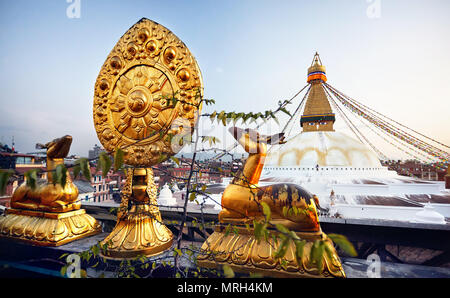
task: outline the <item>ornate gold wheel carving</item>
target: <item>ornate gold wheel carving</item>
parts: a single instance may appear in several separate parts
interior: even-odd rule
[[[195,59],[183,42],[165,27],[147,19],[142,19],[126,32],[118,42],[109,55],[102,68],[95,84],[94,105],[94,123],[98,137],[105,149],[111,152],[119,148],[126,152],[125,163],[136,166],[151,166],[178,152],[182,147],[172,142],[187,134],[191,134],[201,108],[200,101],[203,94],[203,84],[200,71]]]

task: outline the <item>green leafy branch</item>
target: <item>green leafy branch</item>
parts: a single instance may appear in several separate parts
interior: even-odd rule
[[[90,162],[97,160],[96,172],[100,169],[103,177],[106,177],[110,170],[112,169],[116,172],[122,170],[124,166],[124,158],[125,152],[119,148],[114,153],[114,165],[109,154],[105,152],[101,152],[98,158],[91,159],[81,158],[76,160],[73,165],[69,166],[62,164],[58,165],[52,170],[31,169],[24,173],[24,176],[27,186],[34,190],[37,186],[38,176],[44,173],[49,173],[52,177],[52,181],[54,185],[60,184],[59,185],[64,188],[67,182],[68,168],[72,168],[74,179],[81,175],[90,182],[91,178]],[[6,190],[6,187],[10,177],[14,175],[14,170],[0,170],[0,195],[4,194]]]
[[[270,238],[274,239],[272,243],[279,244],[274,253],[274,258],[281,259],[281,265],[286,267],[286,261],[282,259],[285,255],[291,243],[294,243],[296,250],[296,256],[299,264],[301,263],[304,256],[304,248],[307,242],[299,237],[295,232],[290,230],[282,224],[275,224],[275,230],[278,232],[273,232],[273,226],[270,222],[271,218],[271,211],[269,206],[264,202],[260,202],[264,216],[264,220],[258,222],[255,219],[253,223],[254,229],[254,235],[258,242],[263,236],[266,242]],[[326,253],[330,259],[333,257],[334,253],[330,246],[330,242],[325,238],[315,240],[311,248],[309,258],[309,263],[316,266],[320,272],[323,270],[323,257]],[[331,234],[327,236],[345,253],[351,256],[356,256],[357,254],[355,248],[345,236],[336,234]],[[290,213],[293,214],[299,214],[302,212],[309,212],[309,210],[304,210],[292,207],[293,208],[283,208],[283,213],[286,215]]]

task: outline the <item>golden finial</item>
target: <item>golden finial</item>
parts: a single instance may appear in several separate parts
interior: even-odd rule
[[[314,56],[313,60],[311,64],[311,66],[316,65],[322,65],[322,61],[321,61],[319,53],[318,54],[317,50]]]
[[[335,120],[335,116],[332,110],[325,92],[322,86],[327,80],[326,73],[326,69],[321,60],[317,51],[313,58],[312,64],[308,69],[308,76],[307,80],[311,85],[311,89],[309,93],[300,123],[304,131],[334,131],[333,124]]]
[[[325,82],[327,81],[326,73],[326,69],[323,65],[319,55],[317,51],[313,58],[311,65],[308,69],[308,77],[307,82],[310,83],[311,81],[315,81],[317,80]]]

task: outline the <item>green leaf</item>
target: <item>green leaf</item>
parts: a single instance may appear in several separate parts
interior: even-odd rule
[[[99,254],[100,250],[99,246],[95,245],[91,247],[91,250],[94,256],[97,256]]]
[[[270,222],[271,216],[271,210],[268,204],[264,202],[261,202],[261,204],[263,211],[264,216],[265,215],[267,223],[269,220]]]
[[[246,113],[248,114],[244,114],[242,118],[244,124],[245,123],[246,123],[247,120],[251,117],[252,117],[253,114],[251,113]]]
[[[61,185],[62,188],[64,188],[66,184],[67,180],[67,169],[64,164],[60,164],[56,166],[54,174],[53,181],[54,186],[56,183]]]
[[[36,188],[37,182],[37,171],[38,170],[35,169],[27,171],[24,175],[26,179],[26,185],[29,187],[34,190]]]
[[[181,256],[182,255],[182,251],[180,249],[176,248],[174,250],[178,256]]]
[[[332,259],[334,255],[334,251],[331,249],[331,245],[327,243],[325,243],[324,248],[325,248],[325,252],[330,259]]]
[[[177,104],[178,100],[177,98],[173,97],[171,100],[172,106],[175,106]]]
[[[232,229],[231,225],[229,223],[225,229],[224,235],[225,237],[229,235]]]
[[[61,259],[67,256],[68,254],[69,256],[69,253],[65,253],[61,255],[58,259]]]
[[[290,231],[289,233],[289,237],[293,240],[300,240],[300,238],[294,231]]]
[[[167,159],[169,157],[165,154],[159,154],[158,160],[157,163],[161,163]],[[182,146],[182,143],[183,139],[181,138],[178,140],[181,141],[180,146]]]
[[[250,226],[247,222],[245,225],[245,226],[248,231],[252,230],[250,228]]]
[[[11,170],[3,170],[1,171],[0,172],[0,195],[2,195],[5,193],[8,182],[8,181],[10,177],[13,173],[13,171]]]
[[[217,123],[220,124],[219,120],[220,122],[224,116],[225,112],[226,111],[222,111],[217,115],[216,120],[217,118]]]
[[[313,245],[310,252],[310,261],[311,263],[316,265],[316,266],[319,270],[321,273],[323,269],[322,264],[323,266],[323,256],[325,248],[324,246],[325,246],[324,242],[321,240],[316,240]]]
[[[304,245],[305,247],[306,241],[304,240],[294,240],[294,243],[296,247],[296,255],[298,260],[301,260],[303,257]]]
[[[177,158],[173,156],[171,156],[170,159],[174,161],[179,167],[180,165],[180,160]]]
[[[285,226],[281,224],[276,224],[275,226],[277,230],[284,234],[289,234],[290,231]]]
[[[290,112],[285,109],[287,108],[282,107],[284,108],[280,108],[280,112],[281,111],[292,117],[291,113]]]
[[[264,229],[263,233],[264,231],[264,238],[267,243],[269,236],[269,230],[268,229]]]
[[[255,219],[253,222],[254,226],[254,232],[255,238],[259,243],[260,238],[262,237],[267,226],[265,224],[258,222],[257,223]]]
[[[226,278],[234,278],[235,276],[235,274],[232,268],[228,265],[223,265],[223,271]]]
[[[100,168],[102,171],[102,176],[105,177],[106,177],[112,165],[112,162],[110,157],[106,152],[102,151],[99,156],[98,163],[98,167],[96,168]]]
[[[67,266],[63,266],[60,271],[60,273],[62,277],[66,277],[67,270]]]
[[[82,158],[78,161],[80,161],[80,169],[83,176],[89,181],[91,180],[91,174],[90,169],[89,162],[87,158]]]
[[[282,209],[282,213],[284,217],[287,217],[288,212],[289,208],[286,206],[285,205]]]
[[[329,234],[328,237],[337,245],[347,254],[350,256],[355,257],[357,256],[357,253],[353,245],[345,236],[337,234]]]
[[[226,126],[227,124],[227,118],[228,120],[227,115],[224,115],[221,119],[223,125]]]
[[[79,159],[75,161],[73,169],[73,176],[75,180],[79,175],[81,171],[80,161]]]
[[[215,104],[215,100],[213,99],[203,99],[203,101],[204,101],[206,105],[210,105]],[[200,94],[198,94],[198,97],[200,97]]]
[[[272,119],[279,125],[280,124],[278,119],[274,116],[272,116]]]
[[[212,123],[213,122],[217,114],[217,112],[215,111],[210,115],[210,119]]]
[[[262,278],[265,276],[261,273],[250,272],[249,277],[250,278]]]
[[[114,154],[114,171],[118,171],[122,166],[124,162],[124,156],[125,154],[123,150],[119,148],[118,147]]]
[[[189,197],[189,201],[191,201],[191,202],[195,200],[196,196],[196,194],[195,193],[191,193]]]
[[[274,255],[275,258],[281,258],[285,256],[285,254],[286,254],[290,239],[287,237],[282,237],[283,240],[282,241]]]

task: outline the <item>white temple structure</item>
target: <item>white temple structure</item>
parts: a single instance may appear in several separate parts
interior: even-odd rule
[[[167,184],[165,184],[161,190],[158,199],[158,204],[162,206],[173,206],[177,205],[176,199],[173,195],[172,192]]]
[[[308,81],[311,86],[301,120],[302,131],[288,140],[285,144],[275,145],[270,149],[266,158],[260,181],[261,186],[276,183],[292,183],[302,186],[310,192],[318,196],[321,206],[337,216],[348,218],[364,218],[409,221],[415,221],[417,212],[424,211],[424,205],[429,215],[433,212],[434,216],[419,216],[420,220],[432,223],[445,223],[442,218],[450,218],[450,191],[445,189],[445,182],[435,181],[427,181],[416,178],[399,175],[386,167],[382,166],[379,159],[373,150],[361,142],[343,133],[334,131],[333,125],[335,121],[335,117],[322,84],[326,81],[325,68],[316,55],[314,63],[308,70]]]

